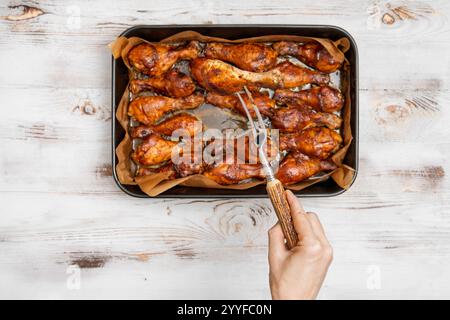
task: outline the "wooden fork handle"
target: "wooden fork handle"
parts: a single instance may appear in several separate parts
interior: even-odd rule
[[[297,233],[294,228],[290,211],[290,207],[287,198],[285,190],[282,183],[279,180],[275,179],[267,182],[266,188],[274,208],[282,229],[285,237],[288,248],[291,249],[298,244],[298,237]]]

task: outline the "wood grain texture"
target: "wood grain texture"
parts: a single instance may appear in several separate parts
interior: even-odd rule
[[[286,246],[291,249],[298,245],[299,239],[294,227],[290,209],[289,205],[283,185],[279,180],[275,179],[267,182],[266,189],[272,204],[274,212],[275,212],[281,227],[286,240]]]
[[[125,29],[138,24],[184,24],[249,23],[334,24],[342,27],[353,35],[358,45],[360,60],[360,166],[357,180],[348,192],[334,198],[304,199],[305,210],[318,212],[333,247],[335,257],[320,298],[450,298],[450,181],[449,177],[450,133],[450,67],[450,1],[291,1],[178,1],[124,1],[66,2],[50,1],[5,1],[0,4],[0,91],[4,111],[0,122],[0,298],[261,298],[268,299],[267,230],[277,221],[269,200],[220,200],[134,199],[122,193],[115,185],[111,176],[110,125],[110,100],[111,80],[110,55],[106,45]],[[74,268],[80,272],[80,288],[68,286]],[[379,287],[371,281],[379,275]]]

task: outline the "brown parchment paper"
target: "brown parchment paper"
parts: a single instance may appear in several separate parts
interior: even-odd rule
[[[334,42],[328,39],[288,35],[274,35],[232,40],[205,36],[193,31],[184,31],[162,40],[158,43],[177,43],[194,40],[202,42],[225,42],[229,43],[258,42],[292,41],[298,42],[311,41],[316,41],[322,44],[331,55],[338,61],[343,63],[341,81],[341,89],[345,96],[345,104],[342,112],[343,124],[341,131],[343,138],[343,147],[333,155],[332,159],[338,167],[333,172],[288,186],[287,188],[293,190],[300,190],[331,177],[339,186],[346,189],[350,186],[355,173],[354,169],[342,163],[348,149],[353,138],[350,124],[351,110],[350,87],[350,72],[349,63],[344,54],[350,47],[350,41],[346,38],[342,38]],[[115,150],[119,161],[116,167],[118,179],[123,184],[137,184],[148,196],[155,196],[177,185],[196,187],[241,190],[250,188],[265,183],[265,181],[254,181],[226,186],[218,184],[214,181],[202,175],[193,175],[179,179],[167,180],[169,173],[161,173],[135,178],[131,168],[130,154],[132,150],[132,141],[128,133],[130,119],[127,114],[127,110],[129,102],[129,92],[128,86],[122,97],[116,112],[116,117],[126,133],[124,138]],[[115,59],[122,58],[125,64],[129,68],[131,77],[131,70],[127,56],[131,48],[143,42],[152,43],[143,39],[135,37],[128,38],[120,37],[108,45]]]

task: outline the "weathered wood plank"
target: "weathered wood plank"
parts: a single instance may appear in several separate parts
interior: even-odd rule
[[[270,0],[258,1],[229,1],[225,4],[219,1],[164,1],[158,0],[151,3],[143,1],[120,1],[104,10],[104,3],[98,2],[85,6],[82,1],[74,1],[69,4],[53,1],[42,3],[29,2],[29,6],[43,11],[44,15],[36,15],[35,18],[17,21],[10,21],[6,18],[11,14],[21,17],[20,10],[6,6],[0,8],[6,30],[20,34],[34,34],[35,38],[46,41],[46,35],[69,34],[73,36],[93,35],[95,42],[107,35],[120,33],[126,27],[141,24],[200,24],[241,23],[244,18],[246,23],[287,23],[293,23],[312,24],[320,23],[326,17],[327,24],[335,24],[354,29],[356,33],[381,38],[380,34],[388,32],[391,38],[382,39],[385,41],[405,39],[405,35],[412,35],[417,37],[421,34],[432,35],[437,42],[440,36],[445,40],[445,33],[449,31],[447,17],[449,10],[448,1],[382,1],[350,2],[343,0],[335,0],[331,3],[321,2],[312,3],[308,1],[278,1],[276,7]]]
[[[20,205],[12,206],[6,229],[2,218],[1,241],[3,256],[0,266],[4,271],[20,270],[20,276],[32,278],[52,273],[51,283],[43,279],[38,281],[63,297],[92,296],[111,297],[128,296],[124,289],[136,290],[134,294],[152,298],[183,297],[179,287],[181,282],[186,287],[195,288],[195,297],[204,298],[211,294],[208,288],[223,287],[225,291],[214,293],[214,297],[267,297],[266,274],[266,230],[274,221],[274,215],[268,208],[268,201],[246,201],[245,205],[240,201],[212,201],[192,203],[188,200],[175,202],[143,201],[122,197],[105,199],[79,196],[57,196],[49,209],[48,200],[37,195],[11,195],[18,202],[33,202],[34,211],[24,211]],[[318,210],[336,251],[336,260],[322,294],[323,297],[418,297],[417,292],[401,291],[392,280],[399,276],[405,279],[406,260],[410,265],[408,276],[427,267],[428,278],[413,282],[411,286],[422,291],[431,282],[440,280],[449,256],[450,221],[447,215],[437,211],[426,210],[426,204],[401,212],[395,208],[381,208],[374,212],[377,223],[362,212],[333,207],[330,200],[330,207]],[[66,268],[70,265],[79,265],[82,273],[82,290],[73,292],[65,287]],[[382,271],[382,291],[371,291],[366,288],[367,268],[376,264]],[[447,286],[439,286],[437,291],[423,291],[427,297],[437,297],[439,293],[448,295]],[[251,289],[245,293],[235,293],[244,279]],[[314,199],[305,202],[305,207],[316,207]],[[195,211],[186,210],[186,205],[195,206]],[[40,294],[29,290],[27,296]],[[64,203],[73,203],[70,208]],[[112,276],[116,279],[107,283]],[[428,214],[423,216],[424,208]],[[112,289],[108,294],[106,288]]]

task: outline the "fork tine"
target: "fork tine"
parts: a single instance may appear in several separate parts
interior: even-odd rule
[[[236,93],[246,113],[248,119],[250,123],[253,135],[255,141],[256,143],[257,135],[257,131],[258,131],[252,118],[247,106],[245,102],[242,98],[239,92]]]
[[[261,130],[265,130],[266,128],[266,127],[263,120],[258,108],[257,107],[255,103],[251,93],[245,85],[244,88],[244,89],[251,103],[257,117],[259,125],[259,129]]]

